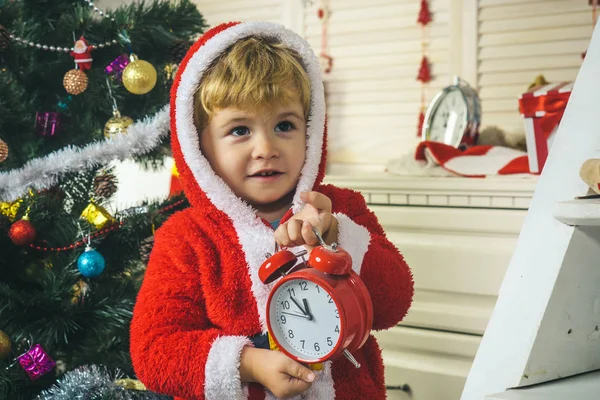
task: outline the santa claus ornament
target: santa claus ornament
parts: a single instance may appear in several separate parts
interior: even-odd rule
[[[360,365],[351,353],[361,348],[367,339],[372,328],[373,316],[373,309],[369,292],[358,274],[352,270],[352,260],[348,252],[334,243],[330,246],[325,243],[320,235],[315,231],[321,245],[311,251],[308,261],[297,263],[298,258],[303,257],[307,251],[295,254],[288,250],[282,250],[267,258],[258,271],[259,277],[263,283],[268,284],[281,277],[271,290],[267,303],[267,322],[270,339],[275,342],[277,348],[296,361],[309,364],[317,364],[343,355],[359,369]]]
[[[86,71],[91,69],[91,65],[93,60],[91,54],[93,47],[89,45],[85,38],[82,35],[75,43],[73,49],[70,54],[74,57],[75,63],[78,68],[82,71]]]

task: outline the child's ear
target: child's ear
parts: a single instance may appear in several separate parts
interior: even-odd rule
[[[584,162],[580,169],[580,176],[583,181],[596,193],[600,194],[600,159],[589,159]]]

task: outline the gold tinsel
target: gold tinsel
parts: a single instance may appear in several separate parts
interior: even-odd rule
[[[0,163],[4,161],[8,158],[9,150],[7,143],[0,139]]]
[[[109,212],[101,206],[94,203],[95,202],[91,202],[84,210],[81,215],[82,218],[86,219],[89,223],[93,225],[98,229],[100,229],[110,222],[115,222],[115,219],[111,216]]]
[[[89,289],[89,287],[85,281],[81,280],[80,280],[73,285],[73,296],[71,302],[73,304],[83,304],[84,299]]]
[[[139,60],[135,54],[131,54],[131,62],[124,68],[122,75],[122,81],[126,89],[133,94],[141,95],[150,92],[155,86],[157,79],[157,70],[148,62],[143,60]]]
[[[121,386],[129,390],[138,390],[143,391],[147,390],[145,386],[139,380],[129,379],[131,378],[127,378],[125,379],[120,379],[115,381],[116,384]]]
[[[77,95],[85,91],[88,85],[88,78],[86,74],[82,71],[78,69],[72,69],[66,73],[63,80],[63,84],[67,92],[74,95]]]
[[[10,356],[12,348],[12,344],[10,339],[8,335],[4,332],[0,330],[0,360],[6,359]]]

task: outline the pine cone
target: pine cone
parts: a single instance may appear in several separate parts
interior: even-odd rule
[[[5,50],[9,47],[10,43],[10,35],[6,28],[4,26],[0,25],[0,50]]]
[[[94,178],[94,191],[97,197],[101,197],[107,199],[111,197],[116,193],[117,189],[117,179],[115,175],[111,174],[105,173]]]
[[[182,39],[177,39],[171,43],[168,47],[168,53],[171,58],[175,63],[179,64],[185,56],[190,47],[190,42],[186,40]]]
[[[139,248],[141,261],[145,264],[147,264],[149,260],[150,254],[152,250],[154,243],[154,236],[150,236],[140,242],[140,246]]]

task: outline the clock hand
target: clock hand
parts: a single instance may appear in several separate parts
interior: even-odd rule
[[[294,297],[290,296],[290,298],[300,310],[304,315],[304,316],[308,316],[307,312],[304,310],[300,304]]]
[[[309,318],[309,320],[312,320],[314,318],[311,312],[310,311],[307,299],[305,298],[303,298],[303,304],[305,308],[307,314]]]
[[[297,314],[293,313],[283,312],[281,313],[284,314],[297,317],[308,319],[310,320],[310,318],[308,316],[304,315]]]

